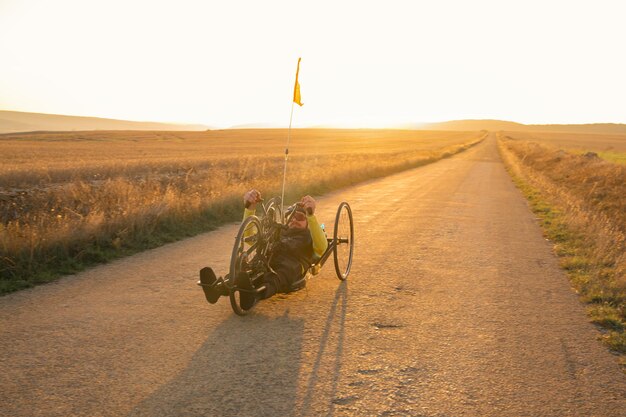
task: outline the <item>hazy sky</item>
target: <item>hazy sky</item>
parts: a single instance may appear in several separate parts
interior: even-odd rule
[[[626,1],[490,1],[484,0],[450,1],[298,1],[254,0],[250,1],[66,0],[0,0],[0,109],[143,120],[200,123],[220,127],[257,122],[287,127],[297,58],[302,57],[300,81],[304,107],[295,109],[294,125],[382,126],[403,123],[471,118],[496,118],[528,123],[566,123],[615,122],[626,123]]]

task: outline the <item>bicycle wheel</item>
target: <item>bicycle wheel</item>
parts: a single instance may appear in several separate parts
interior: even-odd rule
[[[277,222],[281,222],[281,206],[280,201],[281,201],[280,197],[272,197],[267,203],[263,205],[264,217],[270,216],[272,218]]]
[[[261,224],[263,232],[264,240],[267,243],[271,243],[278,239],[280,232],[280,228],[275,226],[281,226],[282,217],[281,206],[279,197],[273,197],[263,207],[264,215],[261,220]]]
[[[253,273],[255,265],[259,262],[259,259],[264,249],[263,231],[260,220],[255,216],[250,216],[242,223],[235,239],[235,242],[231,256],[228,285],[230,289],[230,298],[231,306],[234,312],[239,315],[245,315],[250,311],[241,307],[241,292],[236,288],[235,280],[239,273],[244,272],[249,274]]]
[[[348,276],[351,267],[354,247],[354,237],[353,218],[351,208],[347,202],[342,202],[337,211],[334,228],[334,235],[333,242],[334,246],[333,253],[335,269],[337,276],[340,280],[345,280]]]

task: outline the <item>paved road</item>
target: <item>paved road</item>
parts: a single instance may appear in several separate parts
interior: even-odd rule
[[[321,197],[318,216],[330,226],[338,202],[349,200],[355,213],[357,242],[354,267],[349,280],[340,285],[330,264],[301,292],[262,302],[249,317],[239,318],[232,313],[227,299],[208,306],[195,282],[197,269],[208,264],[225,273],[236,225],[104,265],[54,283],[0,298],[0,416],[287,416],[291,415],[470,416],[625,416],[626,380],[612,355],[596,340],[597,332],[586,317],[525,202],[504,171],[493,136],[471,150],[444,161]]]

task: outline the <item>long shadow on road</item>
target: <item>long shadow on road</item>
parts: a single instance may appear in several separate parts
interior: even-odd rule
[[[303,327],[303,320],[284,316],[272,319],[262,315],[254,315],[243,318],[234,315],[220,324],[195,354],[186,369],[139,404],[129,415],[134,416],[180,416],[289,415],[293,412],[297,389]]]
[[[341,306],[339,317],[335,355],[331,371],[331,381],[325,381],[321,385],[325,385],[330,382],[329,400],[327,414],[332,416],[334,409],[334,405],[333,400],[335,400],[339,378],[341,371],[343,351],[345,336],[345,321],[347,306],[347,281],[343,281],[336,291],[335,296],[327,317],[316,357],[310,374],[308,378],[307,386],[303,401],[302,408],[298,414],[301,415],[309,415],[311,412],[311,405],[316,393],[316,387],[321,384],[318,383],[320,370],[326,349],[330,347],[329,338],[331,335],[331,328],[337,314],[339,302],[341,301]]]
[[[286,416],[307,414],[310,410],[311,402],[316,393],[316,387],[323,385],[332,397],[337,386],[341,364],[347,296],[347,283],[342,283],[337,290],[325,324],[311,374],[306,377],[306,392],[299,398],[304,398],[301,411],[297,411],[296,406],[302,361],[303,335],[305,319],[290,317],[288,313],[274,319],[261,314],[254,314],[243,318],[233,315],[219,325],[194,355],[187,368],[136,406],[129,415],[134,417],[145,416]],[[328,344],[329,336],[337,341],[331,381],[318,381],[318,372]],[[340,310],[338,335],[331,335],[331,327]],[[337,308],[341,299],[342,306]]]

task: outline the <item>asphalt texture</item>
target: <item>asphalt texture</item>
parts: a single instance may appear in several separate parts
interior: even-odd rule
[[[493,135],[472,149],[436,163],[319,197],[317,216],[331,232],[335,210],[341,201],[349,201],[354,212],[356,243],[353,268],[347,282],[337,280],[331,260],[301,291],[260,302],[248,317],[235,316],[226,297],[209,306],[196,282],[199,268],[210,265],[220,274],[225,274],[238,225],[231,224],[212,232],[97,267],[54,283],[0,297],[0,416],[318,416],[322,415],[399,416],[626,416],[626,379],[615,358],[597,339],[599,332],[590,322],[521,193],[515,188],[498,155]]]

